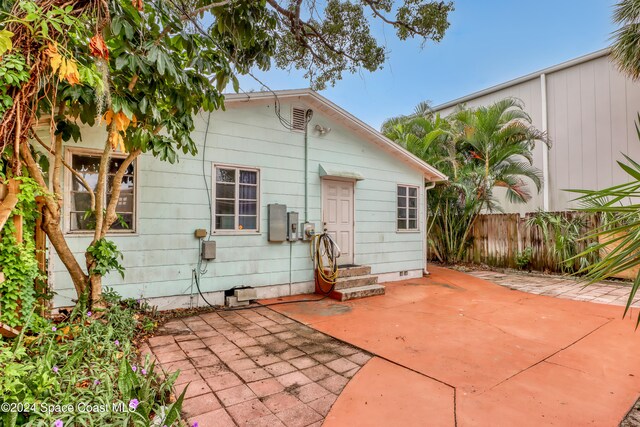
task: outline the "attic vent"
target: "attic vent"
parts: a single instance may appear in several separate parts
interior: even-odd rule
[[[292,107],[291,114],[291,122],[292,130],[301,131],[305,131],[306,120],[305,115],[306,117],[306,109],[299,107]]]

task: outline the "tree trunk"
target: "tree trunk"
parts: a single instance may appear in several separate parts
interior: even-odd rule
[[[106,237],[108,231],[117,218],[116,208],[120,196],[122,180],[127,169],[136,158],[141,154],[141,150],[138,149],[131,152],[123,162],[114,176],[112,184],[111,195],[103,214],[101,215],[100,228],[96,224],[96,229],[92,244]],[[91,272],[95,266],[95,260],[89,252],[85,252],[87,270],[90,274],[89,280],[89,286],[90,304],[93,306],[101,306],[102,282],[102,276],[97,274],[91,274]],[[106,165],[105,167],[105,177],[106,175]]]
[[[66,241],[63,233],[60,227],[60,210],[54,214],[46,207],[43,212],[43,228],[60,259],[67,269],[71,277],[78,296],[83,295],[87,289],[88,277],[84,272],[82,268],[74,256]]]
[[[65,237],[60,227],[60,219],[61,213],[60,204],[56,201],[61,195],[57,194],[53,197],[47,196],[44,197],[45,207],[43,211],[43,218],[42,227],[61,260],[69,272],[78,296],[82,295],[86,292],[88,278],[75,258],[65,239]],[[44,195],[49,192],[48,188],[41,171],[39,167],[35,161],[27,144],[20,145],[20,152],[32,178],[37,182]]]

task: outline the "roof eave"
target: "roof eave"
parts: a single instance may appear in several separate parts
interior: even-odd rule
[[[293,89],[289,90],[254,92],[243,94],[233,94],[225,95],[225,102],[237,103],[254,101],[267,99],[275,97],[282,99],[302,97],[308,97],[338,113],[344,119],[352,123],[364,133],[373,138],[384,147],[400,156],[415,169],[421,171],[425,179],[432,182],[439,182],[448,181],[448,177],[438,170],[403,148],[373,128],[334,103],[311,89]]]

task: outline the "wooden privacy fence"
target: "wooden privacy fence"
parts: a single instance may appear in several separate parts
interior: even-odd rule
[[[528,213],[523,217],[519,214],[487,214],[479,215],[472,229],[470,246],[466,252],[465,261],[473,263],[482,264],[498,267],[517,268],[516,257],[531,247],[530,262],[527,269],[542,271],[562,272],[557,259],[554,255],[555,233],[552,225],[545,223],[549,239],[545,238],[544,230],[540,226],[528,224],[530,219],[534,217],[540,213]],[[580,230],[577,234],[582,237],[589,235],[597,225],[596,215],[576,212],[556,212],[552,215],[561,216],[568,220],[578,220]],[[585,248],[591,243],[583,239],[575,242],[577,253]]]

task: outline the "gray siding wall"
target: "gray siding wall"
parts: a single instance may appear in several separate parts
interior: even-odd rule
[[[212,114],[204,152],[206,116],[197,117],[197,128],[193,136],[198,145],[198,156],[181,155],[179,163],[172,165],[145,154],[138,159],[138,226],[136,235],[109,235],[124,253],[125,279],[111,273],[104,282],[125,297],[166,297],[189,294],[192,290],[191,276],[198,259],[198,240],[192,235],[196,228],[211,229],[205,179],[211,192],[212,165],[218,163],[260,168],[261,232],[237,235],[215,235],[211,238],[217,242],[217,259],[209,263],[201,282],[203,292],[219,291],[242,285],[260,286],[290,283],[290,250],[291,252],[291,283],[310,282],[313,278],[308,242],[270,244],[267,240],[267,205],[271,203],[286,204],[289,211],[298,211],[302,222],[304,213],[304,133],[285,130],[274,115],[273,105],[249,105]],[[424,186],[422,175],[327,117],[315,111],[309,130],[317,123],[332,128],[330,133],[322,137],[309,132],[309,220],[321,230],[321,183],[318,170],[321,163],[327,168],[357,172],[366,177],[355,184],[355,262],[371,266],[374,274],[421,269],[423,265],[423,223],[419,232],[396,233],[396,187],[398,183]],[[55,306],[68,305],[75,294],[69,276],[61,263],[52,252],[52,284],[56,293]],[[83,146],[99,148],[104,142],[104,131],[100,129],[85,130]],[[87,237],[69,235],[68,240],[78,259],[82,259],[84,250],[91,240]],[[283,114],[288,115],[290,105],[282,104]]]
[[[547,103],[548,133],[553,146],[549,151],[549,167],[550,211],[569,210],[577,206],[572,200],[576,196],[564,190],[571,189],[597,189],[624,182],[625,175],[615,162],[623,159],[623,153],[640,160],[640,143],[636,135],[634,121],[640,108],[640,86],[618,72],[607,55],[547,74]],[[473,107],[484,105],[506,97],[516,97],[522,100],[536,127],[542,128],[541,82],[538,77],[468,101],[466,105]],[[525,205],[514,205],[501,200],[506,212],[531,212],[543,207],[542,192]],[[542,147],[537,147],[534,152],[534,165],[542,170]],[[443,115],[449,114],[454,108],[439,111]]]

